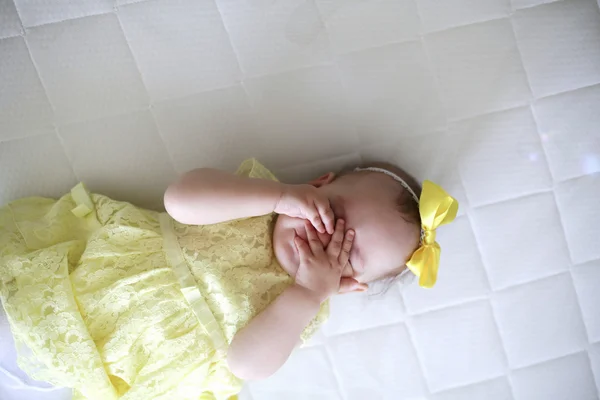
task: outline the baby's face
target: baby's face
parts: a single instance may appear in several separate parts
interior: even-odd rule
[[[346,222],[346,229],[353,229],[356,233],[349,263],[342,275],[346,277],[352,277],[363,284],[400,272],[418,244],[420,229],[417,225],[405,221],[396,207],[395,202],[399,189],[393,179],[381,173],[351,174],[335,179],[334,174],[330,173],[310,182],[328,197],[336,218],[343,218]],[[280,264],[291,276],[295,276],[299,263],[299,256],[294,241],[296,235],[306,240],[307,236],[303,219],[294,218],[284,215],[279,215],[275,225],[273,239],[274,252]],[[323,246],[329,245],[331,235],[318,233]]]

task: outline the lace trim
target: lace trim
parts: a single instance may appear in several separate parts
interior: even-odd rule
[[[165,213],[161,213],[159,219],[164,242],[164,249],[167,261],[178,279],[183,295],[197,317],[201,326],[210,338],[218,354],[225,357],[227,352],[227,345],[222,331],[218,323],[199,290],[195,280],[182,254],[172,225],[172,221],[169,215]]]

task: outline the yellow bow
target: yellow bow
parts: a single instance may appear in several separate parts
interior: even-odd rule
[[[439,245],[435,240],[437,227],[452,222],[456,216],[458,209],[458,201],[444,191],[441,187],[430,181],[424,181],[419,203],[419,208],[422,224],[423,235],[420,246],[413,254],[411,258],[407,263],[407,267],[419,278],[419,286],[429,288],[435,285],[437,278],[441,250]]]

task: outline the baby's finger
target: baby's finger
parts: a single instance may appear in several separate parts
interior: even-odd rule
[[[350,252],[352,247],[355,234],[353,230],[348,230],[344,238],[341,251],[338,258],[339,265],[343,268],[349,262]]]
[[[352,278],[347,277],[343,277],[340,281],[340,287],[338,292],[341,294],[345,293],[356,292],[363,292],[368,290],[368,285],[364,283],[361,283]]]
[[[313,255],[318,257],[324,252],[322,243],[319,238],[314,228],[310,223],[306,223],[306,230],[308,243],[311,251]]]
[[[296,236],[294,241],[296,246],[298,250],[300,261],[302,263],[306,263],[312,254],[311,250],[307,242],[305,241],[301,238]]]
[[[333,234],[334,232],[335,219],[334,214],[329,201],[326,199],[318,203],[316,203],[320,216],[321,221],[324,223],[327,234]]]
[[[344,230],[345,224],[343,219],[337,219],[335,230],[331,238],[331,242],[329,244],[327,248],[327,254],[331,257],[338,259],[341,251],[344,239]]]
[[[308,218],[316,230],[320,232],[321,233],[325,233],[325,226],[324,226],[320,216],[319,213],[318,209],[315,203],[313,203],[313,207],[307,211],[308,217]]]

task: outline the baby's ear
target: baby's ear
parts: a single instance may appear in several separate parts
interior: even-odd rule
[[[317,178],[310,181],[309,184],[316,187],[320,187],[328,184],[332,182],[336,177],[335,173],[331,172],[328,173],[323,175]]]
[[[340,287],[338,293],[341,294],[353,292],[363,292],[368,289],[368,285],[364,283],[361,283],[352,278],[346,277],[342,277],[340,281]]]

